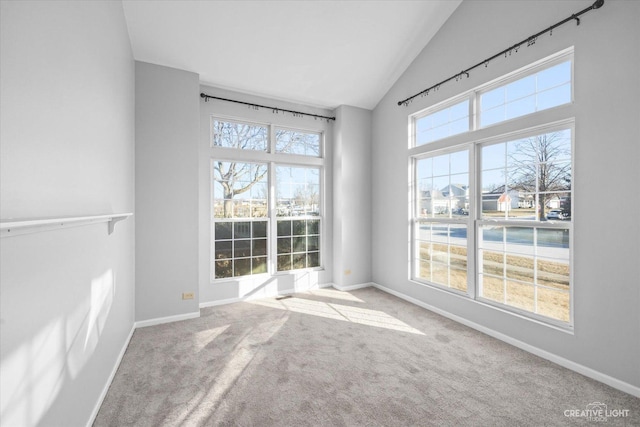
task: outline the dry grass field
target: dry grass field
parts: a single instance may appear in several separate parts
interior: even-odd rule
[[[520,256],[483,250],[481,262],[481,276],[482,280],[481,295],[485,298],[552,318],[569,322],[569,264],[550,260],[535,259],[528,256]],[[466,247],[422,242],[420,249],[421,260],[420,277],[430,281],[463,291],[467,291]]]

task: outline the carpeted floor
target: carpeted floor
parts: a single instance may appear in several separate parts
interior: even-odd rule
[[[571,425],[640,425],[640,399],[606,386],[373,288],[367,288],[350,292],[322,289],[279,300],[269,299],[203,309],[200,318],[136,330],[93,426],[460,426],[548,426]],[[567,411],[582,410],[595,403],[606,404],[610,414],[625,414],[611,410],[628,410],[627,416],[609,417],[598,422]]]

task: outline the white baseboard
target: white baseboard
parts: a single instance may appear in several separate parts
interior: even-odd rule
[[[345,286],[334,284],[332,282],[331,286],[338,290],[343,291],[350,291],[354,290],[368,287],[375,286],[375,284],[371,282],[366,282],[368,283],[364,283],[358,284]]]
[[[409,302],[450,319],[495,338],[568,369],[598,381],[629,394],[640,398],[640,387],[635,386],[600,372],[539,348],[523,342],[506,335],[463,318],[391,289],[375,283],[371,283],[374,287]]]
[[[135,323],[134,323],[115,362],[111,372],[108,378],[96,404],[94,408],[87,424],[87,427],[91,427],[95,420],[105,398],[122,360],[130,342],[136,328]]]
[[[178,321],[191,319],[200,317],[200,311],[183,314],[151,319],[135,322],[135,328],[147,327],[161,324],[174,322]]]
[[[312,286],[307,288],[291,289],[284,290],[276,292],[271,292],[264,294],[251,295],[221,300],[202,302],[199,304],[199,308],[203,308],[223,305],[266,298],[272,298],[280,296],[293,294],[297,292],[304,292],[310,290],[330,287],[334,285],[331,282],[326,284],[320,284]]]

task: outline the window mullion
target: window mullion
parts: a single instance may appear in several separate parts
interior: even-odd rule
[[[467,294],[474,300],[479,293],[478,284],[477,260],[476,235],[476,221],[478,213],[477,204],[477,194],[482,194],[477,187],[479,181],[476,177],[476,173],[478,161],[477,156],[477,150],[474,143],[469,148],[469,183],[468,187],[469,195],[469,218],[467,222],[467,264],[468,268],[467,279]]]
[[[269,195],[268,203],[269,207],[269,215],[268,252],[268,258],[269,274],[274,274],[277,270],[277,221],[276,219],[277,215],[276,172],[275,162],[271,161],[268,165],[269,169],[268,177]]]

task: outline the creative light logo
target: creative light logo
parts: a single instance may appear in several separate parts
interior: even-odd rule
[[[586,409],[569,409],[564,411],[565,417],[581,418],[585,418],[589,421],[594,422],[607,422],[609,418],[624,418],[629,416],[630,410],[626,409],[608,409],[606,404],[601,402],[594,402],[586,405]]]

